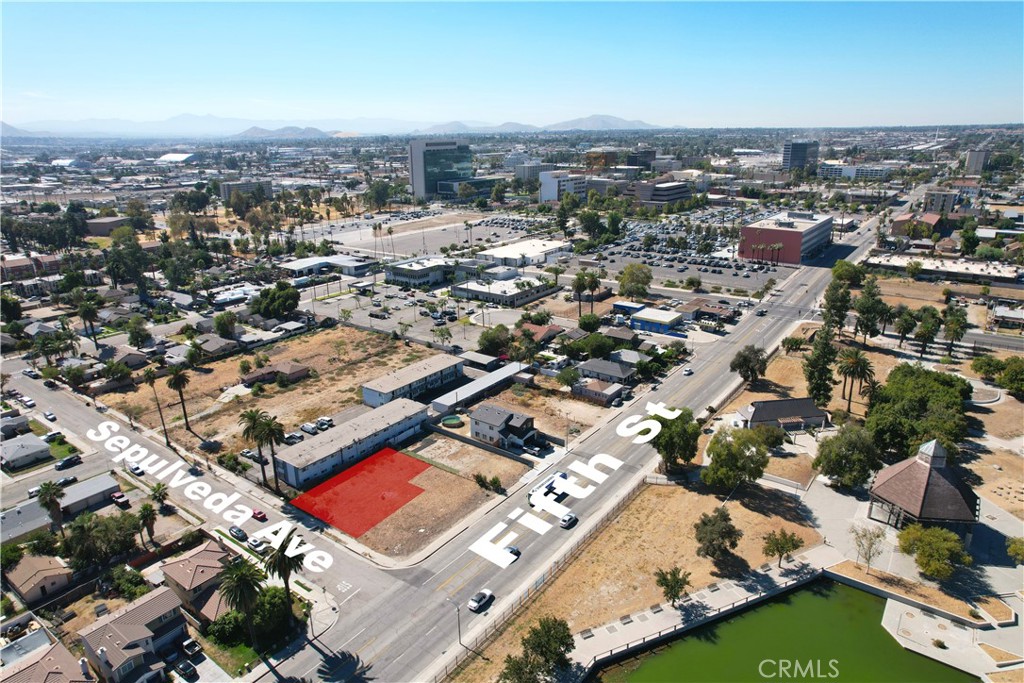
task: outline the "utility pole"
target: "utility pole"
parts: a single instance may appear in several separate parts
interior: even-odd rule
[[[459,645],[465,648],[470,649],[462,643],[461,633],[461,619],[460,608],[459,604],[451,600],[451,598],[446,597],[445,600],[453,605],[456,611],[457,619],[458,639]]]

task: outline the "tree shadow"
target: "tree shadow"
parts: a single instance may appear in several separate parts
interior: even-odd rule
[[[1007,536],[1001,532],[985,524],[976,524],[974,527],[970,547],[966,549],[971,555],[975,562],[975,566],[983,565],[1008,567],[1012,568],[1016,566],[1016,562],[1010,558],[1006,548]]]
[[[779,584],[773,575],[758,571],[752,571],[747,574],[734,580],[737,586],[748,592],[766,592],[776,588]]]
[[[331,653],[324,657],[316,672],[316,681],[344,681],[348,683],[356,683],[375,680],[369,673],[372,665],[363,662],[360,656],[346,651]]]
[[[816,526],[816,516],[799,498],[773,489],[769,489],[757,486],[742,486],[732,498],[749,511],[768,517],[777,517],[785,521],[807,525]]]
[[[721,578],[733,578],[737,579],[741,578],[752,571],[751,567],[748,561],[742,557],[733,553],[728,553],[718,558],[713,559],[714,568],[711,573],[713,576]]]
[[[950,578],[940,584],[944,593],[967,599],[979,596],[995,594],[995,589],[989,581],[979,563],[969,567],[959,567]]]

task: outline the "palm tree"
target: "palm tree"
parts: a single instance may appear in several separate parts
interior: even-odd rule
[[[41,507],[47,510],[52,523],[57,526],[63,538],[66,535],[62,524],[63,518],[63,511],[60,501],[65,497],[65,493],[62,487],[51,481],[47,481],[40,485],[38,495],[38,501]]]
[[[879,310],[878,321],[882,326],[881,333],[884,337],[888,325],[894,323],[899,314],[898,308],[882,303]]]
[[[582,317],[582,293],[587,290],[588,282],[587,270],[581,270],[575,277],[572,284],[573,291],[577,297],[578,303],[578,317]]]
[[[243,412],[239,417],[238,424],[243,427],[242,435],[244,439],[257,446],[263,482],[265,487],[269,488],[269,485],[265,469],[265,459],[262,454],[262,449],[263,443],[261,431],[263,427],[264,420],[268,417],[268,413],[260,409],[250,409]]]
[[[283,581],[286,594],[290,617],[294,616],[292,609],[292,594],[290,588],[290,578],[293,572],[301,572],[303,565],[304,553],[296,554],[290,557],[287,553],[297,528],[293,527],[288,532],[282,541],[268,555],[264,561],[264,567],[268,575],[278,577]]]
[[[253,648],[257,649],[253,620],[250,616],[255,608],[262,593],[265,576],[261,570],[250,562],[244,560],[228,565],[221,573],[220,591],[225,601],[232,609],[245,615],[249,630]]]
[[[868,401],[868,410],[870,410],[878,396],[879,392],[882,387],[882,383],[873,377],[871,377],[864,382],[860,389],[859,394]]]
[[[98,319],[98,309],[95,303],[88,301],[83,301],[78,308],[78,314],[83,323],[83,327],[91,338],[95,346],[98,348],[98,342],[94,324]]]
[[[283,424],[277,420],[276,416],[271,415],[267,415],[262,422],[259,431],[262,443],[269,446],[271,454],[272,467],[275,479],[275,490],[280,493],[275,445],[284,443],[285,433],[285,429]]]
[[[395,250],[393,238],[394,230],[393,226],[389,226],[387,229],[387,233],[390,239],[391,244],[392,248],[392,259],[397,258]]]
[[[150,498],[161,507],[163,507],[169,495],[169,490],[167,485],[161,482],[159,482],[152,487],[150,494]]]
[[[899,335],[899,348],[902,348],[904,342],[907,335],[912,334],[917,326],[918,322],[913,313],[907,310],[897,318],[894,324],[894,329]]]
[[[591,293],[590,310],[592,315],[594,311],[595,294],[598,289],[600,289],[601,283],[597,273],[589,271],[588,270],[586,280],[587,290]]]
[[[155,389],[156,375],[155,370],[151,368],[147,368],[143,374],[143,380],[152,390],[154,394],[154,400],[156,404],[165,439],[165,444],[171,448],[171,444],[162,412],[162,407],[160,403],[159,397]]]
[[[157,513],[155,508],[149,503],[145,503],[140,506],[138,514],[139,520],[147,532],[151,542],[153,541],[155,522],[157,518]],[[143,546],[145,546],[144,538],[143,540]]]
[[[186,429],[191,432],[192,431],[188,420],[187,411],[183,391],[188,385],[190,381],[190,377],[187,371],[180,366],[171,366],[169,369],[169,374],[167,386],[178,393]]]
[[[967,317],[962,308],[956,307],[947,308],[944,325],[944,337],[948,342],[947,354],[952,355],[954,344],[960,341],[965,336],[968,325]]]

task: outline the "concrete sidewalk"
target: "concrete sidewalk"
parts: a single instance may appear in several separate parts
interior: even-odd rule
[[[843,560],[843,555],[828,545],[818,545],[794,557],[780,568],[775,564],[767,565],[740,578],[720,581],[691,593],[674,607],[667,603],[660,603],[646,610],[622,617],[613,622],[575,634],[575,648],[571,654],[573,661],[588,669],[601,659],[614,652],[619,653],[663,637],[669,637],[717,618],[778,595],[788,588],[811,580],[819,575],[821,570]]]

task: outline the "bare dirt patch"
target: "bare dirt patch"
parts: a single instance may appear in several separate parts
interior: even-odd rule
[[[424,547],[462,518],[484,503],[494,498],[496,494],[486,492],[473,481],[431,466],[409,482],[424,489],[422,493],[386,519],[360,537],[359,541],[374,550],[395,557],[406,556]]]
[[[948,288],[953,296],[964,297],[975,300],[982,296],[982,286],[973,284],[914,281],[907,278],[880,278],[878,284],[884,300],[891,305],[902,303],[914,309],[927,305],[931,305],[941,309],[946,304],[942,291]],[[1022,296],[1020,290],[992,285],[989,289],[989,296],[1021,300]]]
[[[1008,621],[1013,618],[1014,614],[1011,608],[998,598],[994,596],[986,596],[975,600],[978,606],[997,621],[1001,622]]]
[[[1020,668],[997,671],[986,673],[985,676],[992,683],[1021,683],[1022,677],[1024,674]]]
[[[850,560],[847,560],[829,568],[831,571],[935,607],[972,621],[977,621],[970,616],[970,611],[975,608],[963,600],[948,594],[937,588],[920,583],[873,568],[869,575],[865,567]]]
[[[1008,662],[1012,662],[1020,660],[1022,656],[1011,653],[986,643],[978,643],[979,647],[997,663]],[[1018,681],[1021,680],[1022,672],[1018,670]]]
[[[60,630],[65,634],[62,639],[64,643],[70,647],[80,639],[79,633],[85,628],[95,623],[98,619],[95,610],[96,606],[102,604],[106,605],[108,612],[114,612],[129,603],[126,599],[119,597],[106,598],[91,594],[83,597],[67,606],[64,610],[74,612],[76,616],[61,626]]]
[[[547,309],[555,316],[566,318],[572,320],[578,320],[580,313],[580,304],[576,301],[564,301],[564,293],[560,293],[542,300],[542,307]],[[593,314],[600,317],[611,313],[614,302],[624,300],[620,297],[611,297],[603,301],[594,302]],[[582,305],[582,315],[591,313],[591,303],[586,301]],[[566,274],[559,277],[559,284],[571,284],[571,279]]]
[[[533,416],[535,427],[543,433],[565,438],[568,427],[571,436],[584,431],[601,421],[607,419],[607,409],[567,397],[560,391],[538,387],[533,388],[522,385],[515,385],[485,402],[499,405],[506,409]]]
[[[813,459],[806,453],[786,453],[773,452],[765,471],[775,476],[795,482],[805,487],[812,481],[817,474],[812,465]]]
[[[1011,396],[1005,395],[998,403],[979,405],[969,405],[967,412],[968,416],[976,417],[983,423],[986,433],[1001,439],[1014,439],[1024,434],[1024,404]]]
[[[997,449],[990,451],[979,452],[967,451],[962,452],[960,457],[966,461],[964,465],[978,481],[971,482],[973,488],[976,493],[1018,517],[1024,520],[1024,459],[1008,450]]]
[[[675,486],[651,486],[644,490],[621,513],[534,602],[509,624],[505,632],[482,652],[489,661],[478,658],[455,678],[459,682],[496,681],[506,655],[518,652],[520,639],[541,616],[550,614],[565,618],[574,632],[605,623],[664,601],[661,590],[654,583],[653,570],[678,565],[691,573],[691,592],[732,574],[704,558],[697,558],[691,525],[703,514],[722,504],[721,499],[702,490]],[[736,526],[745,533],[736,551],[737,559],[730,569],[737,572],[747,571],[769,560],[761,554],[763,534],[782,528],[796,533],[805,541],[805,547],[817,544],[821,536],[805,523],[797,499],[779,492],[749,487],[726,504]]]
[[[446,214],[439,216],[434,216],[423,219],[389,225],[394,228],[394,234],[401,234],[438,227],[456,224],[460,224],[466,221],[477,221],[483,219],[487,214],[472,212],[461,212],[454,214]]]
[[[190,421],[194,431],[202,437],[219,439],[228,451],[246,447],[239,435],[238,416],[248,408],[263,409],[276,416],[290,432],[304,422],[361,402],[361,384],[391,370],[437,353],[417,345],[406,347],[384,335],[341,326],[316,332],[258,349],[258,353],[267,354],[271,361],[292,360],[306,365],[312,372],[310,377],[284,389],[272,384],[265,385],[265,394],[260,397],[244,395],[223,404],[217,401],[226,388],[239,384],[239,361],[245,358],[252,362],[254,354],[239,354],[189,372],[190,382],[184,393]],[[159,379],[155,385],[172,438],[191,449],[199,448],[200,439],[185,431],[177,393],[167,388],[165,379]],[[139,405],[144,411],[139,421],[149,427],[159,429],[159,418],[151,389],[143,384],[133,392],[109,394],[105,400],[112,407],[121,411],[126,405]]]
[[[454,439],[433,434],[406,447],[402,451],[418,454],[431,461],[455,469],[463,476],[471,477],[478,472],[489,479],[496,476],[500,479],[504,487],[509,488],[530,468],[526,465]]]

